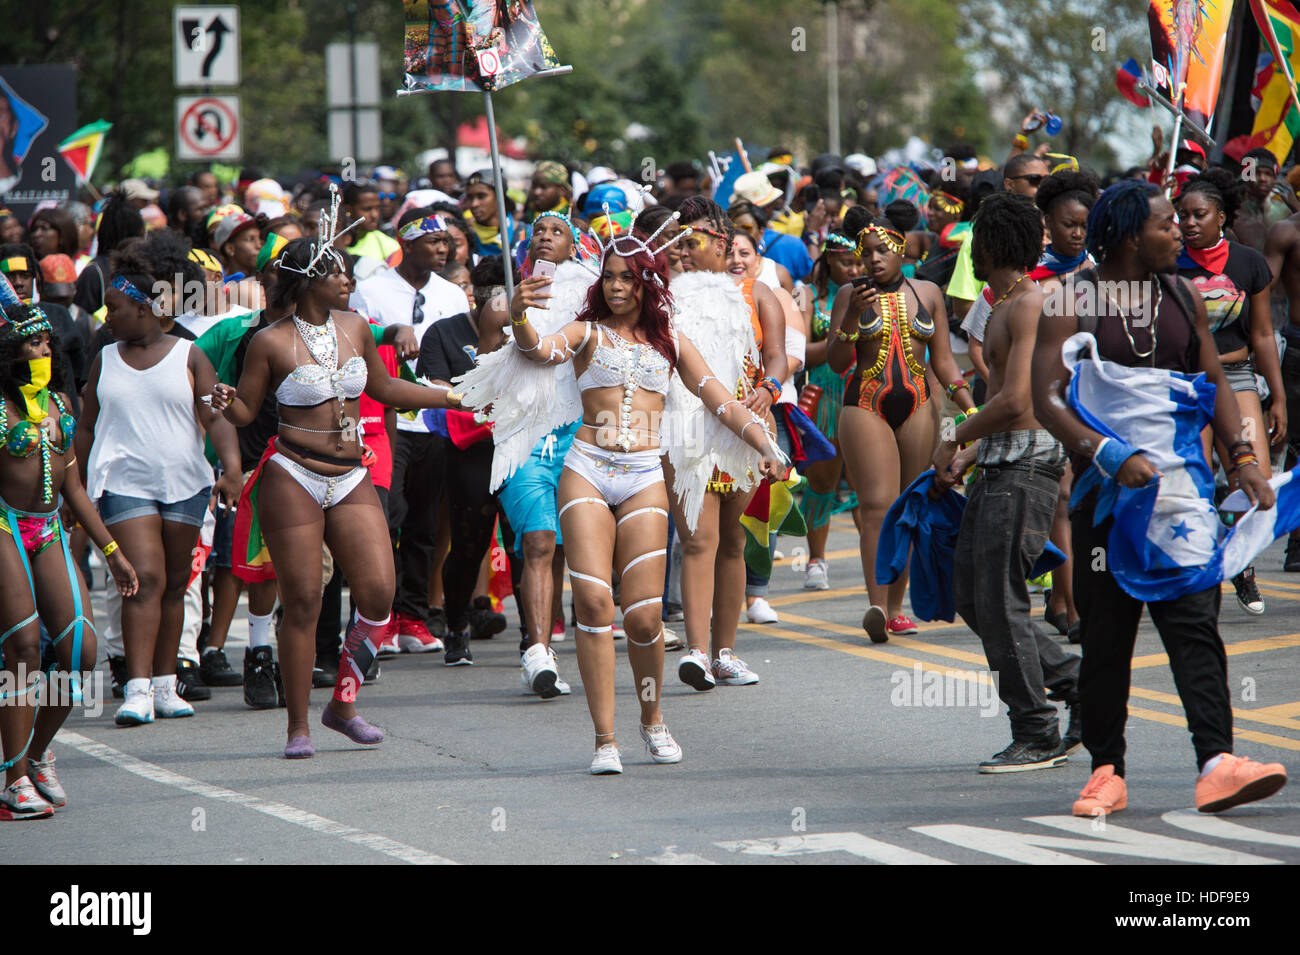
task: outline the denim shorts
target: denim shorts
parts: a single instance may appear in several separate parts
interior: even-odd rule
[[[234,508],[224,509],[219,508],[216,512],[213,545],[209,558],[209,568],[231,569],[232,565],[234,528],[236,512]]]
[[[143,516],[158,515],[165,521],[201,527],[211,500],[210,486],[188,499],[173,503],[165,503],[154,500],[115,494],[105,490],[98,502],[99,513],[106,526]]]

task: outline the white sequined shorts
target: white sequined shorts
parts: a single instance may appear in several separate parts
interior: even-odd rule
[[[633,452],[609,451],[575,438],[564,462],[564,468],[573,471],[588,481],[604,499],[611,509],[616,507],[642,490],[663,481],[661,451],[657,449]],[[567,504],[559,511],[562,516]]]

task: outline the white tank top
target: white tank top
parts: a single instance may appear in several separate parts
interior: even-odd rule
[[[189,499],[213,484],[213,473],[204,456],[203,435],[195,416],[193,388],[187,370],[190,343],[179,339],[165,356],[149,369],[137,370],[126,364],[119,354],[119,343],[112,343],[103,348],[97,391],[99,409],[88,467],[88,496],[96,501],[106,492],[171,504]]]
[[[777,264],[774,260],[764,257],[761,260],[761,265],[757,280],[762,282],[772,289],[780,288],[780,282],[777,270]]]

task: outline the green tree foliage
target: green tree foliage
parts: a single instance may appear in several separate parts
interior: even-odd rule
[[[962,17],[969,27],[961,41],[975,64],[982,70],[993,101],[1005,104],[998,125],[1009,141],[1023,115],[1033,108],[1049,110],[1063,118],[1063,132],[1053,140],[1053,150],[1073,154],[1101,169],[1113,163],[1116,155],[1106,140],[1122,111],[1134,109],[1118,92],[1114,81],[1115,69],[1131,56],[1141,61],[1150,56],[1145,0],[1011,0],[961,0]]]

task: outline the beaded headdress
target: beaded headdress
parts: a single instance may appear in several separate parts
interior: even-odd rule
[[[0,328],[7,324],[13,328],[14,332],[20,339],[31,338],[43,332],[53,334],[52,325],[45,312],[38,305],[24,305],[26,312],[26,317],[22,320],[10,323],[0,316]]]
[[[875,234],[885,246],[895,255],[902,255],[906,248],[906,242],[904,236],[895,230],[872,224],[864,228],[859,234],[856,248],[859,256],[863,256],[865,252],[864,244],[867,236]]]
[[[357,219],[341,231],[336,231],[339,217],[340,196],[337,184],[330,183],[330,206],[328,212],[322,209],[319,215],[317,236],[313,245],[313,255],[305,268],[299,268],[282,259],[280,263],[280,269],[314,278],[325,277],[330,274],[332,265],[346,272],[344,261],[334,246],[337,239],[361,223],[362,219]]]
[[[595,231],[589,231],[588,235],[594,242],[599,250],[599,261],[597,269],[584,262],[583,266],[597,276],[603,271],[604,264],[609,255],[630,256],[642,252],[653,258],[693,232],[690,227],[683,228],[678,234],[655,249],[652,245],[658,237],[671,223],[679,221],[680,213],[675,211],[644,242],[633,233],[612,237],[606,243]],[[647,271],[642,277],[645,281],[653,281],[662,285],[662,281],[655,273]],[[607,203],[602,206],[606,217],[610,216],[610,208]],[[642,188],[648,191],[649,185]]]

